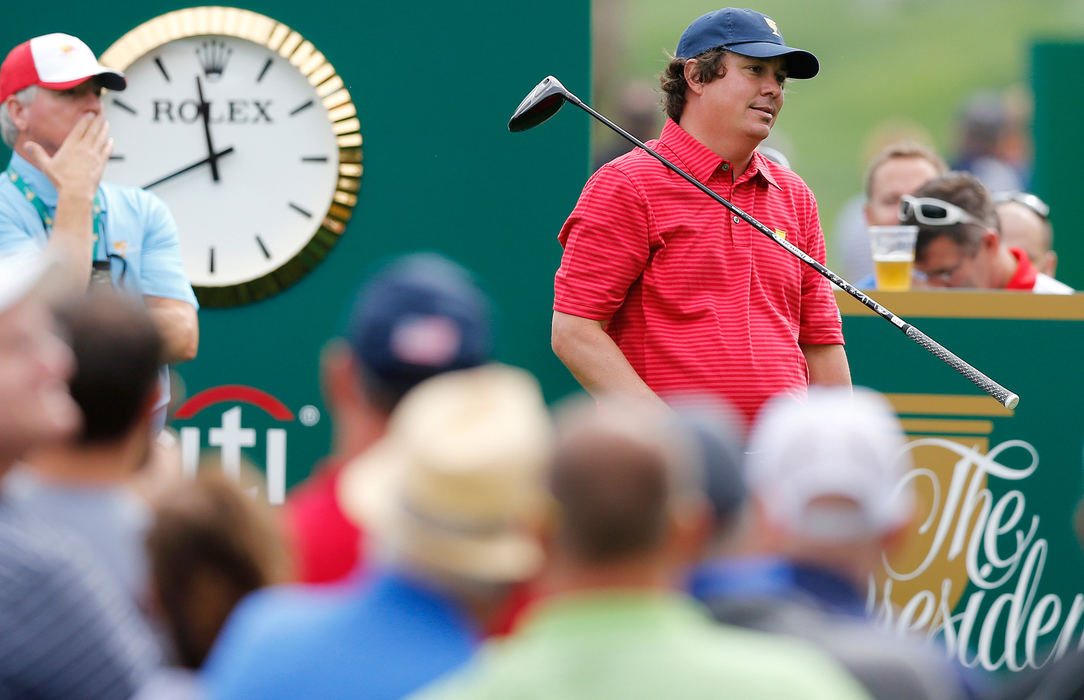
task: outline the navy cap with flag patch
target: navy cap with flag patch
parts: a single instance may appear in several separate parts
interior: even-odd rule
[[[758,58],[785,57],[788,77],[802,79],[815,77],[819,70],[819,63],[816,57],[810,52],[786,46],[777,25],[770,17],[750,9],[724,8],[703,15],[692,22],[682,35],[677,46],[675,58],[688,59],[710,50],[722,47],[737,54]]]
[[[417,253],[399,258],[380,270],[361,290],[354,307],[347,333],[348,339],[368,381],[376,383],[379,389],[391,398],[397,399],[423,380],[442,372],[479,366],[490,360],[492,349],[492,310],[490,302],[466,269],[435,253]]]

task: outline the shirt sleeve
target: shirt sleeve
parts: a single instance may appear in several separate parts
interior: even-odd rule
[[[843,344],[842,321],[830,281],[811,266],[803,264],[802,293],[801,311],[798,342],[805,344]],[[826,259],[825,243],[814,195],[807,188],[805,193],[807,198],[805,217],[805,228],[806,252],[823,265]]]
[[[185,301],[198,309],[198,304],[187,276],[184,270],[177,225],[167,206],[159,197],[144,191],[139,191],[143,199],[145,229],[141,255],[140,290],[141,294]]]
[[[608,320],[623,303],[630,287],[642,274],[651,252],[650,210],[637,186],[626,174],[608,164],[595,173],[586,184],[577,204],[559,234],[559,240],[564,248],[561,264],[555,276],[554,310],[564,313],[597,320]]]

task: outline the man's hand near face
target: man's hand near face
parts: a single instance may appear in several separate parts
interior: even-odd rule
[[[57,189],[58,197],[52,232],[47,247],[64,264],[72,291],[83,291],[88,286],[93,252],[93,203],[103,172],[113,148],[113,141],[109,136],[109,126],[103,114],[88,114],[81,117],[55,153],[51,155],[40,145],[34,142],[26,142],[26,151],[30,161],[45,174]]]

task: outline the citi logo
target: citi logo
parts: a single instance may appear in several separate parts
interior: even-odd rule
[[[222,469],[231,478],[240,479],[243,449],[256,447],[258,440],[258,430],[244,425],[246,411],[251,419],[259,410],[276,421],[286,424],[295,422],[295,415],[280,401],[266,392],[245,385],[224,385],[202,391],[191,397],[180,406],[175,415],[176,420],[191,419],[222,404],[230,405],[218,415],[218,426],[207,428],[206,445],[219,448]],[[265,454],[264,465],[268,498],[272,504],[281,504],[285,501],[286,480],[287,430],[276,427],[265,430],[263,438]],[[200,427],[186,426],[179,429],[183,470],[186,477],[194,477],[199,465],[203,433]],[[213,417],[204,415],[205,420]]]

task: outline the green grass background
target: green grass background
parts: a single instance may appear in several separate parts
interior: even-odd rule
[[[817,196],[826,234],[831,235],[842,204],[861,189],[866,142],[876,125],[890,118],[911,120],[929,131],[938,150],[950,159],[956,148],[956,114],[964,98],[977,91],[1002,89],[1028,80],[1030,44],[1036,39],[1084,39],[1084,0],[985,1],[981,0],[761,0],[754,7],[774,18],[788,45],[813,51],[820,60],[821,72],[815,79],[788,83],[785,106],[773,136],[782,136],[793,168],[806,180]],[[611,81],[646,80],[654,84],[683,30],[692,19],[721,5],[703,0],[596,0],[594,17],[595,51],[606,50],[614,55],[597,56],[594,92],[600,107],[613,110]],[[1081,90],[1084,66],[1064,66],[1066,90]],[[595,127],[593,143],[601,148],[608,136]],[[599,71],[600,60],[610,64],[610,72]],[[833,262],[830,240],[829,263]]]

